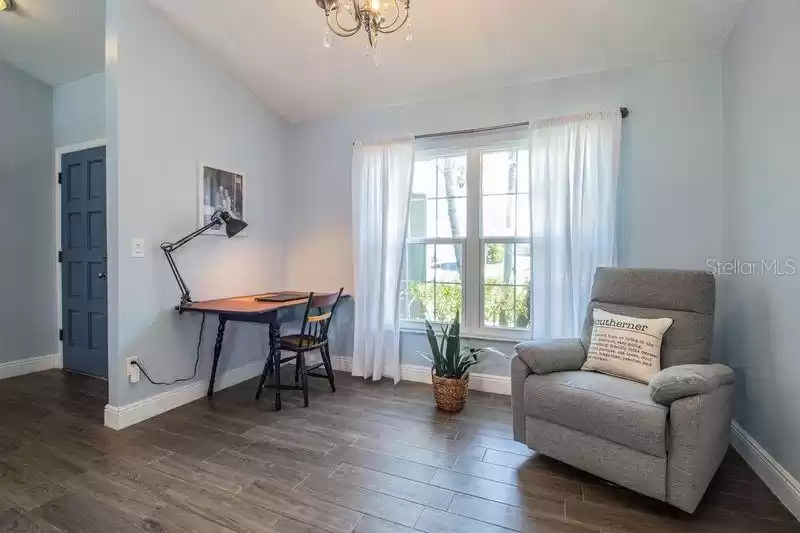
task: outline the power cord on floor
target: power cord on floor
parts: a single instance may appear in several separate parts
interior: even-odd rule
[[[132,361],[131,364],[137,366],[146,379],[151,383],[155,385],[160,385],[167,386],[182,382],[190,381],[196,379],[199,364],[201,347],[203,338],[204,327],[206,316],[203,312],[200,328],[199,336],[196,351],[196,359],[194,365],[194,371],[191,377],[183,378],[177,378],[170,382],[158,382],[151,379],[143,366],[137,361]]]

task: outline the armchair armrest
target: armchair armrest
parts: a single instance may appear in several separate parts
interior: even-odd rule
[[[579,370],[586,359],[586,352],[580,339],[574,338],[561,338],[555,339],[527,341],[516,345],[515,349],[518,356],[530,369],[534,373],[540,375],[563,371]]]
[[[586,353],[580,339],[565,338],[557,339],[530,341],[518,344],[515,348],[517,355],[511,359],[511,379],[514,440],[525,444],[526,436],[526,421],[524,388],[527,378],[532,374],[546,374],[560,371],[579,370],[586,358]]]
[[[649,387],[651,399],[655,402],[664,405],[669,405],[679,399],[700,394],[706,394],[722,386],[731,384],[735,382],[735,373],[728,367],[721,364],[683,364],[660,370],[651,381]]]

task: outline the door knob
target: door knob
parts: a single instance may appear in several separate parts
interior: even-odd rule
[[[106,279],[107,275],[107,273],[105,272],[101,272],[97,274],[97,277],[100,279]]]

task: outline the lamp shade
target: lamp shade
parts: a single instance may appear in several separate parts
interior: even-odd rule
[[[226,211],[221,213],[220,217],[225,225],[226,233],[229,238],[230,238],[236,235],[246,228],[248,224],[242,220],[236,218],[232,216],[229,212]]]

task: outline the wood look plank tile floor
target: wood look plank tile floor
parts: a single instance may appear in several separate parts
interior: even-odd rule
[[[714,532],[800,533],[800,526],[734,451],[729,453],[696,514],[690,516],[666,505],[610,485],[590,475],[541,456],[512,440],[509,398],[472,392],[464,412],[450,415],[435,410],[428,385],[371,383],[339,373],[337,394],[331,393],[325,381],[312,381],[311,407],[302,409],[300,394],[284,393],[284,409],[276,414],[269,394],[259,404],[253,399],[256,383],[251,381],[218,393],[212,401],[200,400],[118,433],[103,427],[101,419],[107,393],[105,382],[54,370],[0,381],[0,532],[114,533],[119,532],[411,533],[532,532],[543,533]]]

